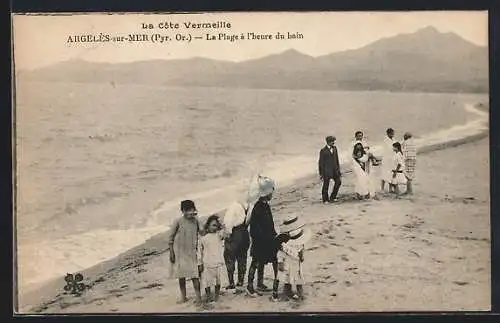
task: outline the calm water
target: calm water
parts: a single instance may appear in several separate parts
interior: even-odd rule
[[[380,142],[388,126],[395,128],[398,139],[405,130],[419,135],[468,121],[469,116],[463,109],[464,103],[487,99],[486,95],[430,94],[409,93],[304,91],[197,88],[92,84],[65,84],[23,83],[17,85],[18,231],[19,242],[20,282],[26,284],[40,281],[62,273],[90,266],[142,241],[150,235],[165,229],[175,215],[181,198],[195,198],[202,213],[211,211],[226,203],[227,189],[259,170],[270,172],[280,169],[282,178],[303,172],[316,173],[316,164],[308,161],[316,157],[326,135],[337,135],[340,150],[348,144],[356,130],[363,129],[369,142]]]

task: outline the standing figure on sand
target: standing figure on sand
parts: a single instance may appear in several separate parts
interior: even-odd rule
[[[341,175],[340,166],[337,148],[335,145],[336,138],[333,136],[327,136],[326,139],[326,146],[322,148],[319,154],[319,159],[318,164],[320,180],[323,182],[322,189],[322,199],[323,203],[331,203],[336,202],[337,195],[341,185]],[[334,181],[334,186],[331,195],[329,195],[329,188],[331,179]]]
[[[277,234],[275,230],[273,217],[269,203],[271,201],[275,187],[275,183],[272,179],[265,177],[259,177],[259,198],[252,209],[250,221],[249,220],[250,228],[251,245],[250,254],[252,258],[248,274],[247,294],[253,298],[257,295],[261,295],[260,291],[266,291],[270,289],[263,282],[264,276],[264,268],[267,263],[272,263],[275,281],[277,278],[277,263],[276,252],[273,247]],[[254,277],[257,270],[257,292],[254,288]]]
[[[377,158],[370,152],[370,147],[364,139],[364,135],[362,131],[356,131],[355,135],[355,139],[353,143],[352,160],[352,169],[355,176],[355,192],[358,199],[362,199],[371,198],[378,199],[376,192],[374,180],[375,170],[373,167],[379,165]]]
[[[403,139],[402,148],[404,158],[405,170],[405,174],[407,181],[407,189],[405,193],[410,195],[413,194],[413,181],[415,176],[415,172],[417,151],[413,138],[413,134],[406,132]]]
[[[199,239],[198,250],[198,265],[203,287],[205,288],[207,302],[217,301],[221,292],[221,276],[224,264],[223,251],[223,241],[224,237],[222,231],[222,225],[218,216],[216,215],[211,215],[206,221],[204,228],[204,235]],[[212,295],[212,289],[214,292]]]
[[[168,242],[170,254],[170,274],[179,280],[179,285],[181,296],[179,303],[184,303],[188,301],[186,293],[186,280],[192,280],[193,285],[196,295],[196,303],[201,305],[201,292],[199,276],[200,274],[200,269],[198,265],[198,242],[201,231],[201,226],[197,214],[197,210],[193,201],[189,200],[185,200],[181,202],[181,207],[182,216],[174,221],[171,227],[168,237]]]
[[[393,152],[394,152],[391,165],[391,179],[389,183],[390,187],[390,191],[398,195],[400,191],[398,186],[406,184],[406,178],[404,174],[405,172],[405,164],[401,146],[402,145],[398,142],[393,143]]]
[[[370,179],[369,170],[369,163],[370,161],[368,155],[365,151],[362,144],[358,142],[354,146],[352,156],[352,169],[355,176],[355,191],[356,195],[359,200],[363,199],[367,199],[374,195]]]
[[[386,131],[386,135],[384,139],[383,151],[382,158],[381,181],[381,191],[383,192],[385,188],[385,183],[389,184],[392,180],[392,162],[394,153],[393,149],[395,130],[389,127]]]
[[[258,192],[254,192],[251,188],[245,197],[241,196],[238,200],[229,206],[224,217],[224,229],[225,233],[224,246],[224,258],[227,270],[228,280],[229,283],[226,289],[233,290],[237,287],[243,288],[247,265],[248,250],[250,246],[250,238],[248,228],[250,221],[250,216],[249,212],[252,206],[259,197]],[[234,275],[236,268],[237,263],[237,282],[235,286]]]
[[[305,282],[304,277],[304,259],[305,245],[311,236],[310,230],[304,229],[305,223],[295,215],[291,215],[283,220],[279,227],[280,235],[286,235],[286,237],[278,241],[279,245],[278,258],[279,279],[284,282],[284,293],[286,298],[291,298],[298,301],[303,300],[304,296],[303,286]],[[273,299],[277,296],[278,284],[276,284]],[[292,292],[295,285],[296,292]]]

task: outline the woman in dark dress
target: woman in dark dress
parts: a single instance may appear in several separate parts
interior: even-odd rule
[[[257,291],[267,291],[269,288],[263,284],[264,266],[272,262],[275,279],[276,280],[278,269],[277,256],[277,252],[275,240],[277,234],[275,230],[273,218],[269,202],[272,198],[274,190],[274,182],[268,178],[261,178],[259,184],[260,198],[255,204],[251,213],[250,224],[251,249],[250,252],[252,259],[248,275],[247,295],[254,297],[256,294],[260,295],[254,288],[254,279],[255,273],[257,270]]]

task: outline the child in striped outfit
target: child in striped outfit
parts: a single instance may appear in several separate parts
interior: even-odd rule
[[[405,175],[407,179],[407,189],[405,194],[413,194],[412,181],[414,180],[415,174],[416,158],[417,152],[416,147],[414,143],[412,133],[406,132],[403,137],[404,139],[402,145],[402,149],[404,158],[405,168]]]

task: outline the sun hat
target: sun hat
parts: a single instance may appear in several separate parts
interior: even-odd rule
[[[283,218],[279,226],[279,229],[280,233],[289,233],[293,231],[295,231],[302,228],[305,224],[296,214],[289,214]]]
[[[311,231],[307,228],[303,227],[296,230],[289,232],[290,238],[289,242],[288,243],[296,245],[302,245],[307,243],[311,238]]]
[[[275,184],[273,180],[269,177],[259,176],[258,181],[258,183],[259,197],[263,197],[268,195],[274,192],[275,188]]]

